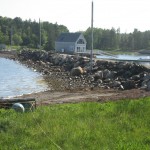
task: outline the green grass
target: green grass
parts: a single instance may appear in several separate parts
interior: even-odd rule
[[[21,46],[13,46],[7,45],[6,49],[11,50],[20,50],[21,48]]]
[[[92,103],[65,104],[46,106],[40,107],[32,113],[17,113],[12,110],[0,110],[0,150],[55,150],[59,149],[70,150],[145,150],[149,150],[150,146],[150,98],[145,98],[137,100],[126,100],[117,102],[99,103],[94,102]]]

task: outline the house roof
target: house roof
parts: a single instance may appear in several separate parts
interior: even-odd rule
[[[82,33],[61,33],[61,34],[56,41],[57,42],[76,42],[79,37],[81,34]]]

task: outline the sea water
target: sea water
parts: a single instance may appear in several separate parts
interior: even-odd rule
[[[128,61],[133,60],[134,61],[135,60],[139,60],[135,62],[142,65],[143,65],[149,68],[150,68],[150,56],[148,55],[133,55],[121,54],[119,55],[97,55],[96,58],[102,59],[106,60],[104,59],[109,59],[107,60],[111,59],[120,60],[124,60]],[[148,60],[147,62],[139,61],[141,60],[143,60],[141,59]]]
[[[41,74],[30,69],[25,66],[20,64],[19,62],[3,58],[0,58],[0,97],[4,98],[17,96],[20,95],[44,91],[48,89],[48,86],[44,80],[44,79]]]

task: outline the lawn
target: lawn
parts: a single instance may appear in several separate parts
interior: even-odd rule
[[[38,107],[34,112],[22,113],[17,113],[12,110],[6,110],[0,109],[0,150],[62,150],[60,149],[67,150],[145,150],[150,148],[150,98],[145,98],[137,100],[124,100],[115,102],[99,103],[94,102],[71,104],[65,104],[45,106]]]

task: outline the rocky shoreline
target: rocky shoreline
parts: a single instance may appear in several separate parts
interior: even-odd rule
[[[132,63],[122,62],[118,62],[99,60],[94,59],[93,64],[93,68],[91,72],[90,66],[91,66],[90,62],[90,58],[84,56],[72,55],[60,54],[56,54],[51,52],[41,51],[23,50],[19,53],[13,53],[6,52],[4,53],[0,52],[0,56],[11,59],[15,59],[26,65],[28,67],[32,68],[37,71],[43,74],[43,76],[49,84],[51,90],[43,92],[35,93],[30,94],[21,96],[22,98],[26,98],[33,97],[37,99],[40,104],[62,103],[86,101],[99,101],[118,100],[126,98],[137,98],[141,97],[150,96],[150,69],[138,64]]]
[[[81,56],[74,55],[56,54],[50,52],[42,51],[31,51],[23,50],[18,55],[19,61],[36,70],[42,73],[50,84],[52,84],[52,88],[54,88],[54,90],[77,89],[89,88],[90,89],[98,88],[111,89],[123,90],[138,89],[138,88],[150,91],[150,69],[143,66],[135,63],[119,62],[96,60],[93,61],[93,68],[91,72],[91,67],[90,58]]]

